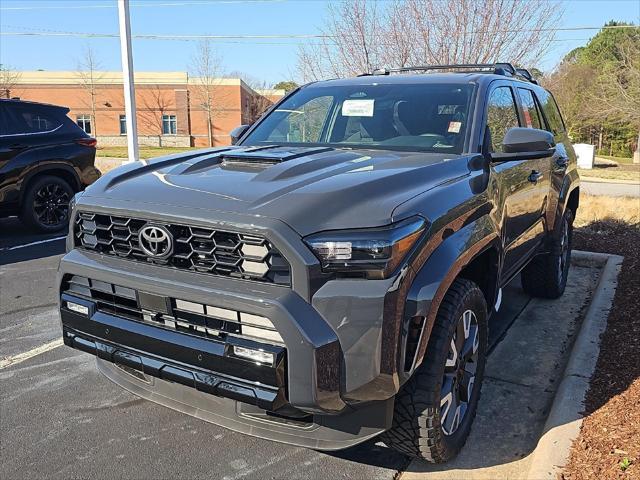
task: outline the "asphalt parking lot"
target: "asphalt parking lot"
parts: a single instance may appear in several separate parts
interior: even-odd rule
[[[0,458],[3,478],[114,478],[218,478],[222,479],[267,478],[325,478],[392,479],[409,466],[408,459],[373,441],[351,449],[331,454],[264,441],[229,431],[138,398],[113,384],[99,374],[90,355],[58,345],[60,336],[57,314],[55,275],[59,259],[64,251],[64,240],[60,234],[46,237],[30,235],[15,219],[0,220],[0,359],[6,363],[0,367]],[[502,354],[499,348],[510,327],[531,301],[516,283],[505,290],[502,309],[491,325],[490,342],[497,360]],[[7,365],[6,358],[36,354],[18,364]],[[479,413],[479,419],[492,417],[495,412]],[[420,466],[420,472],[435,471],[429,466]],[[524,428],[509,433],[517,437]],[[511,451],[494,461],[512,456]],[[45,352],[37,350],[45,344]],[[505,396],[503,387],[498,395]],[[528,373],[515,371],[513,375]],[[479,438],[487,443],[482,433]]]

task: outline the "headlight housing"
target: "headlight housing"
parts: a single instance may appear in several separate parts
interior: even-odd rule
[[[386,278],[396,270],[411,249],[427,228],[427,222],[421,217],[414,217],[384,227],[369,229],[359,229],[321,232],[304,238],[305,243],[309,246],[321,262],[323,271],[330,272],[340,272],[348,274],[363,274],[368,278]]]
[[[75,227],[74,222],[76,205],[79,198],[83,193],[83,191],[80,191],[73,196],[70,200],[68,210],[69,227],[69,231],[66,240],[66,253],[69,253],[74,247],[74,231]]]

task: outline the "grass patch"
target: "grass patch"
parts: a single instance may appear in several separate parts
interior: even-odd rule
[[[618,222],[637,227],[640,226],[640,199],[636,198],[624,197],[590,196],[592,195],[580,195],[580,202],[576,218],[574,222],[575,227],[578,228],[602,222]]]
[[[196,149],[195,147],[140,147],[139,152],[141,159],[146,159],[173,154]],[[126,158],[128,157],[128,152],[127,147],[121,147],[115,146],[113,147],[106,147],[98,148],[97,151],[96,156],[101,157]]]
[[[628,164],[632,164],[633,162],[633,158],[631,157],[622,157],[603,155],[598,155],[597,153],[596,157],[614,161],[620,163]]]

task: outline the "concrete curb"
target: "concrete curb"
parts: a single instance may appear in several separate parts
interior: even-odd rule
[[[610,179],[599,177],[594,177],[582,175],[580,177],[582,183],[598,183],[617,184],[632,185],[636,185],[640,186],[640,182],[634,180],[622,179]]]
[[[589,387],[590,380],[595,370],[600,348],[600,338],[607,325],[608,315],[611,308],[623,259],[621,256],[579,251],[573,251],[572,260],[578,265],[592,264],[604,265],[597,285],[572,349],[567,365],[555,396],[540,439],[533,453],[527,479],[532,480],[555,480],[568,460],[571,446],[578,435],[583,421],[584,399]]]

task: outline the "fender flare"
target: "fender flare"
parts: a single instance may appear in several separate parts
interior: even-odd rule
[[[558,219],[562,218],[566,210],[569,199],[575,190],[579,188],[580,184],[578,175],[576,170],[573,170],[565,175],[559,194],[558,199],[555,218]],[[554,225],[554,238],[558,233],[562,222],[556,221]]]
[[[26,185],[38,175],[45,174],[50,171],[58,171],[62,170],[71,175],[75,182],[71,186],[76,191],[80,191],[82,186],[78,173],[74,168],[67,164],[62,162],[50,162],[36,166],[28,171],[21,180],[20,193],[20,204],[21,206],[26,192]]]
[[[441,303],[447,291],[463,269],[481,254],[491,248],[498,248],[500,241],[499,235],[490,217],[486,215],[467,225],[447,237],[437,246],[424,264],[419,267],[408,291],[403,318],[403,333],[407,332],[410,320],[415,316],[424,316],[425,320],[416,352],[410,369],[404,372],[404,377],[408,378],[422,362],[426,353],[429,338]],[[401,348],[401,365],[404,365],[405,351],[406,342],[403,341]]]

